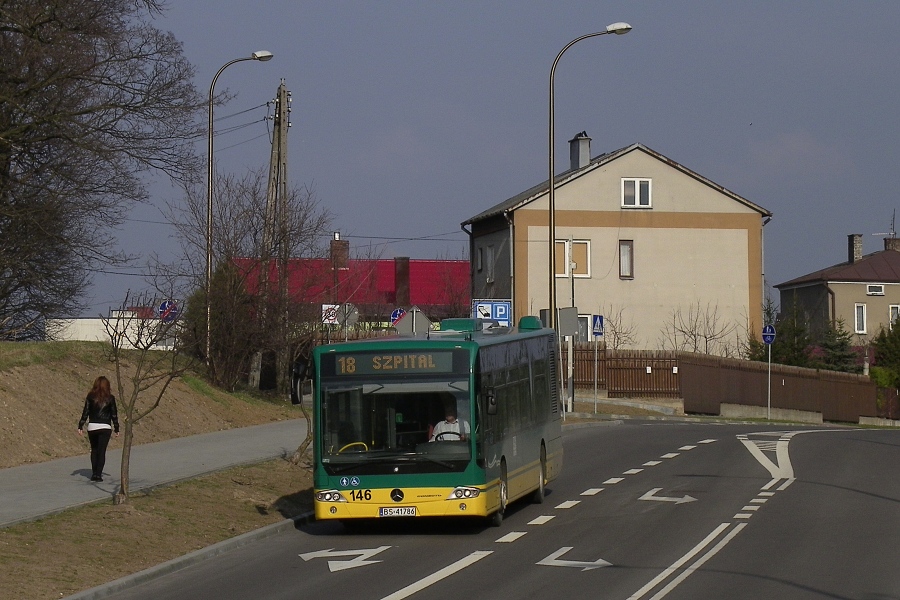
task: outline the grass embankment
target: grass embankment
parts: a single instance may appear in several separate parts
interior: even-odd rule
[[[133,494],[129,504],[112,506],[112,499],[28,523],[0,530],[0,598],[57,599],[144,569],[229,538],[299,514],[311,509],[311,478],[308,470],[280,460],[236,468],[142,494]],[[76,342],[51,342],[43,343],[0,343],[0,469],[71,456],[83,456],[88,467],[88,440],[75,434],[84,397],[97,375],[106,375],[116,387],[114,366],[109,360],[109,347],[102,343]],[[303,415],[285,399],[247,392],[228,394],[207,384],[199,372],[192,372],[173,382],[158,408],[135,427],[135,444],[140,444],[299,417]],[[121,438],[112,440],[108,453],[121,452]]]

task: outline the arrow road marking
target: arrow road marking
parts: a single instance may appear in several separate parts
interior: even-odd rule
[[[393,546],[381,546],[377,548],[354,550],[337,551],[331,549],[300,554],[299,556],[305,561],[317,558],[330,558],[346,556],[354,556],[357,557],[350,560],[341,561],[337,560],[329,560],[328,565],[331,572],[334,572],[381,562],[380,560],[366,560],[373,556],[392,547]]]
[[[572,567],[580,568],[584,571],[600,568],[600,567],[613,566],[602,558],[592,562],[576,561],[560,560],[558,558],[574,548],[570,547],[563,547],[537,563],[538,565]]]
[[[680,498],[673,497],[657,496],[655,494],[663,489],[661,488],[654,488],[642,496],[638,500],[646,500],[666,502],[671,502],[677,504],[681,504],[696,501],[697,499],[687,495]]]

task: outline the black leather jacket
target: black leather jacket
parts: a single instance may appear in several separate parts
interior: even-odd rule
[[[115,397],[111,396],[108,402],[104,405],[99,407],[89,399],[86,398],[81,418],[78,425],[79,430],[83,429],[86,422],[89,421],[93,423],[102,423],[112,425],[116,433],[120,432]]]

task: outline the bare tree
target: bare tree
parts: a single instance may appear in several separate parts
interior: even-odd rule
[[[155,0],[42,1],[0,0],[0,339],[38,336],[40,320],[71,314],[93,268],[126,260],[114,248],[111,226],[121,222],[133,202],[145,200],[147,193],[140,174],[147,170],[161,171],[175,178],[185,178],[196,166],[192,144],[200,129],[194,115],[206,105],[192,83],[193,70],[176,38],[151,26],[149,19],[163,7]]]
[[[730,356],[736,354],[728,341],[738,329],[738,325],[734,323],[724,323],[717,306],[707,304],[704,308],[698,299],[696,303],[689,305],[686,311],[679,307],[673,309],[668,322],[662,327],[660,342],[664,350],[684,351],[725,356]]]
[[[213,258],[216,265],[211,283],[212,297],[210,376],[214,383],[231,390],[246,373],[252,355],[261,350],[278,354],[279,388],[287,392],[290,350],[310,334],[309,321],[320,323],[319,309],[310,303],[310,296],[324,285],[321,271],[310,267],[310,261],[284,261],[283,257],[307,259],[325,259],[324,242],[331,228],[331,214],[320,206],[313,189],[305,187],[288,189],[283,223],[277,228],[274,243],[278,250],[264,249],[267,171],[258,168],[240,176],[228,175],[217,178],[215,194],[217,201],[213,216]],[[206,324],[205,268],[207,203],[205,190],[197,186],[186,186],[184,204],[169,207],[168,216],[179,233],[186,262],[190,267],[196,292],[191,296],[188,307],[186,340],[199,353],[205,348]],[[263,263],[262,256],[271,257]]]
[[[605,306],[599,306],[599,314],[604,315],[604,324],[603,341],[607,349],[616,350],[636,345],[637,341],[635,332],[637,328],[633,318],[627,316],[625,306],[619,306],[611,305],[607,307]]]
[[[121,465],[120,488],[114,499],[115,504],[127,503],[129,496],[130,474],[130,457],[134,436],[134,426],[158,407],[172,381],[183,374],[191,365],[191,361],[181,357],[181,347],[176,339],[179,323],[175,318],[154,317],[151,311],[162,303],[156,295],[141,294],[133,297],[126,296],[121,309],[102,319],[111,343],[110,360],[114,363],[117,395],[123,420],[123,444]]]

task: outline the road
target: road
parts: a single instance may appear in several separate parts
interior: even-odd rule
[[[666,421],[629,421],[618,426],[566,430],[564,475],[550,485],[544,505],[514,504],[500,528],[466,522],[383,522],[358,531],[333,523],[316,523],[261,541],[113,596],[119,600],[145,598],[292,599],[328,597],[399,600],[405,598],[605,598],[625,600],[779,598],[900,599],[900,566],[897,542],[900,537],[900,431],[707,424]]]

